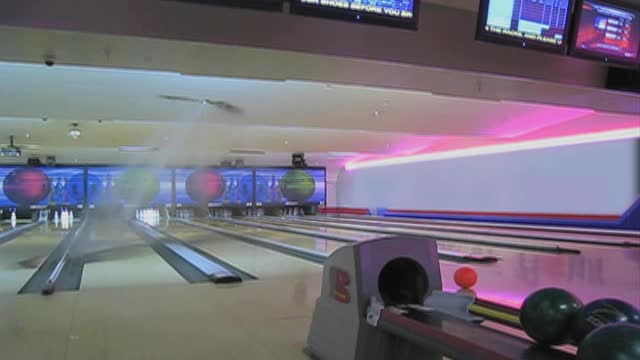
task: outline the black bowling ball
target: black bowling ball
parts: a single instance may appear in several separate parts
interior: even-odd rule
[[[577,360],[627,360],[640,359],[640,326],[634,324],[624,323],[614,323],[597,328],[584,338],[578,349]]]
[[[520,310],[520,321],[521,325],[525,331],[531,338],[544,345],[554,345],[566,343],[570,340],[574,323],[577,315],[582,305],[581,301],[577,297],[563,289],[555,288],[545,288],[536,291],[529,295],[525,300]]]
[[[598,327],[613,323],[626,322],[636,324],[640,324],[640,312],[631,305],[623,301],[615,299],[599,299],[589,303],[582,308],[577,317],[575,326],[574,337],[575,341],[579,344],[589,333]]]

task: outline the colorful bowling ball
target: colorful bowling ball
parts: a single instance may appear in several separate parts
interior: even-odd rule
[[[295,170],[290,170],[280,179],[280,191],[287,200],[292,201],[304,201],[311,197],[314,193],[316,184],[312,176],[303,170],[293,169]]]
[[[616,323],[603,326],[595,330],[585,337],[578,349],[577,356],[577,360],[623,360],[640,359],[640,326],[627,323]]]
[[[68,196],[73,203],[82,203],[84,200],[84,174],[79,173],[74,175],[66,182],[65,187],[65,191]]]
[[[640,312],[631,305],[623,301],[615,299],[599,299],[586,304],[579,313],[575,325],[574,340],[579,344],[588,334],[597,328],[611,323],[626,322],[640,325]]]
[[[51,190],[51,185],[47,176],[41,169],[35,168],[19,168],[10,172],[5,178],[3,182],[3,190],[8,199],[19,205],[29,205],[38,203],[47,198]]]
[[[225,180],[218,172],[212,169],[198,169],[191,173],[187,179],[185,185],[186,190],[190,198],[199,203],[205,203],[214,201],[220,197],[224,193],[225,187]]]
[[[554,345],[566,343],[570,340],[574,323],[582,306],[581,301],[574,295],[562,289],[556,288],[545,288],[536,291],[529,295],[525,300],[520,310],[520,318],[521,326],[529,336],[540,344],[549,345]]]
[[[115,190],[119,198],[128,204],[137,205],[139,206],[148,204],[155,199],[159,192],[160,188],[159,180],[152,170],[141,168],[130,168],[121,173],[116,180]]]
[[[466,289],[473,287],[477,283],[478,279],[478,275],[475,269],[467,266],[463,266],[456,270],[454,274],[454,280],[457,285],[461,288]]]

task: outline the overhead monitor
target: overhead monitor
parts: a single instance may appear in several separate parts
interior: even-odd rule
[[[565,54],[567,49],[573,4],[573,0],[481,0],[477,24],[476,39],[491,42],[558,53]]]
[[[172,170],[141,167],[94,166],[87,169],[87,190],[88,202],[90,206],[105,206],[122,205],[132,207],[157,206],[170,206],[172,202]]]
[[[252,203],[253,199],[253,170],[245,168],[177,168],[175,172],[176,204],[178,207],[190,205],[212,206],[233,205],[245,206]]]
[[[12,167],[0,167],[0,207],[19,207],[24,208],[29,207],[34,208],[50,206],[74,206],[83,205],[85,196],[84,187],[84,167],[36,167],[14,166]]]
[[[291,12],[295,14],[333,18],[356,22],[370,23],[412,29],[417,29],[418,24],[419,8],[420,0],[291,0]]]
[[[610,1],[580,0],[576,11],[574,27],[574,34],[570,53],[575,56],[599,60],[609,63],[637,67],[640,63],[640,6],[634,9],[629,6],[624,6]]]

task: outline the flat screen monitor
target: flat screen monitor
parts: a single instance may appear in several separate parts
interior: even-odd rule
[[[87,168],[87,190],[88,202],[90,206],[104,206],[123,205],[129,207],[162,206],[172,206],[172,170],[141,167],[96,166]]]
[[[283,0],[170,0],[172,1],[194,3],[206,5],[225,6],[230,7],[245,8],[261,10],[270,11],[282,12],[283,8]]]
[[[640,62],[640,8],[633,9],[628,6],[623,6],[610,1],[580,0],[576,10],[573,39],[570,53],[575,56],[593,59],[624,66],[637,67]]]
[[[477,24],[476,39],[491,42],[558,53],[565,54],[568,46],[570,25],[573,5],[573,0],[481,0]]]
[[[176,204],[178,207],[191,205],[206,206],[210,207],[234,205],[243,206],[251,205],[253,201],[253,169],[223,168],[177,168],[175,172]]]
[[[326,201],[325,184],[326,170],[322,168],[306,168],[302,169],[292,168],[258,168],[256,171],[256,202],[266,205],[273,204],[317,204],[324,205]]]
[[[85,195],[84,188],[84,167],[30,167],[20,166],[18,167],[0,167],[0,182],[2,186],[0,193],[0,207],[35,208],[50,206],[65,206],[74,207],[83,204]]]
[[[419,6],[420,0],[291,0],[291,12],[295,14],[333,18],[351,21],[391,26],[412,29],[417,29],[419,13]]]

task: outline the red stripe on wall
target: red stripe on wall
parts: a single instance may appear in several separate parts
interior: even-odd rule
[[[362,215],[369,215],[369,211],[368,209],[356,208],[334,207],[327,207],[325,208],[320,208],[319,207],[318,212],[324,214],[341,214]]]

